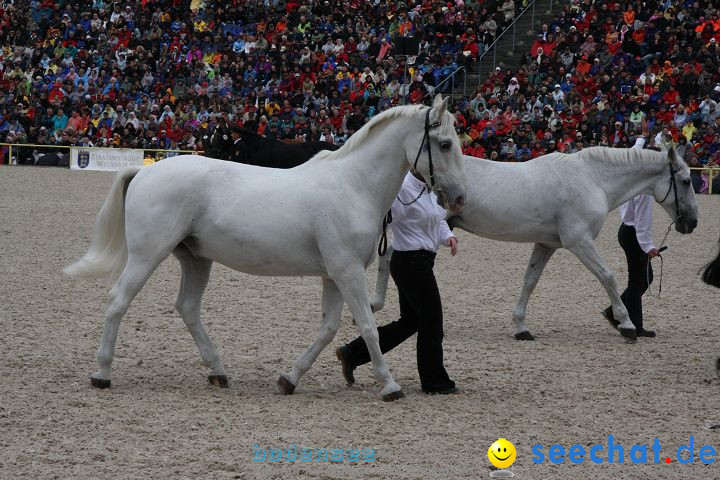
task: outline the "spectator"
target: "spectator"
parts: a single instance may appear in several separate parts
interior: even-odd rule
[[[146,147],[165,145],[201,149],[203,133],[212,130],[223,112],[232,124],[251,127],[273,137],[331,137],[340,142],[378,112],[404,101],[420,102],[460,64],[474,69],[474,61],[514,19],[520,2],[497,0],[483,3],[428,0],[420,3],[320,2],[305,5],[289,2],[279,11],[273,2],[253,2],[252,10],[240,2],[192,2],[193,9],[179,9],[175,0],[125,4],[71,2],[55,11],[53,2],[11,2],[1,7],[0,18],[29,28],[0,30],[2,46],[0,104],[0,141],[24,132],[29,142],[81,142]],[[465,128],[464,150],[497,157],[511,137],[519,160],[557,150],[570,151],[591,145],[628,142],[641,117],[665,145],[687,143],[686,152],[702,166],[713,159],[720,90],[718,73],[720,24],[710,2],[682,3],[675,0],[645,5],[633,1],[623,6],[576,0],[541,28],[520,70],[496,70],[468,99],[457,98],[458,120]],[[393,54],[393,41],[405,33],[421,39],[419,53],[405,82],[404,58]]]
[[[62,108],[60,108],[55,115],[51,120],[52,128],[51,133],[55,133],[57,131],[61,131],[65,129],[69,120],[67,116],[64,113]]]

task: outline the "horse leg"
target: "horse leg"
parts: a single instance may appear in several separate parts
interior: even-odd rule
[[[614,318],[620,321],[618,328],[623,337],[633,341],[636,341],[636,329],[632,322],[617,290],[617,286],[615,278],[598,253],[592,240],[582,240],[565,247],[578,257],[581,262],[594,274],[606,290],[611,302]]]
[[[516,327],[514,338],[518,340],[534,340],[534,336],[530,333],[525,321],[527,307],[529,299],[533,292],[546,265],[556,249],[537,243],[535,243],[533,248],[525,275],[522,289],[517,302],[513,310],[513,317]]]
[[[292,394],[302,375],[306,373],[315,361],[320,353],[334,338],[340,323],[340,319],[343,303],[343,298],[336,284],[328,278],[323,278],[322,309],[322,322],[320,331],[317,338],[307,350],[294,363],[290,372],[286,374],[282,374],[278,382],[282,394]]]
[[[384,306],[389,278],[390,276],[390,262],[393,251],[392,246],[388,246],[386,254],[378,257],[378,272],[377,274],[375,291],[371,298],[371,308],[372,312],[380,311]]]
[[[98,349],[96,358],[100,369],[91,375],[91,384],[98,388],[109,388],[111,384],[111,368],[119,325],[131,302],[144,285],[160,261],[151,263],[142,260],[136,256],[130,255],[123,271],[110,293],[109,305],[107,309],[104,329],[100,345]]]
[[[212,261],[208,259],[194,257],[186,247],[179,245],[173,252],[181,265],[182,273],[181,284],[177,299],[174,306],[183,319],[199,350],[203,363],[212,370],[208,378],[210,383],[224,388],[228,387],[228,379],[219,355],[206,332],[201,320],[200,307],[203,294],[209,279]]]
[[[401,387],[395,382],[383,357],[379,344],[379,337],[375,320],[370,307],[367,289],[367,277],[364,269],[360,266],[356,269],[345,269],[335,280],[353,316],[368,349],[372,361],[375,377],[383,386],[381,394],[384,401],[392,401],[404,397]]]
[[[702,281],[709,285],[714,286],[720,288],[720,251],[717,257],[713,261],[709,263],[703,268],[703,272],[701,277]]]

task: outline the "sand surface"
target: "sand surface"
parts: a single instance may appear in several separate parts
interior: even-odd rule
[[[114,175],[106,173],[0,166],[0,478],[61,478],[426,479],[491,478],[487,449],[499,436],[514,442],[519,454],[511,469],[518,478],[566,479],[720,478],[720,462],[704,466],[697,457],[701,445],[710,444],[720,451],[720,385],[712,366],[720,350],[718,339],[720,292],[701,285],[696,271],[714,252],[720,228],[720,197],[699,196],[700,226],[691,236],[669,235],[662,298],[645,299],[646,327],[656,329],[659,337],[628,345],[598,313],[609,302],[602,288],[570,253],[562,250],[553,257],[531,301],[528,322],[537,342],[513,341],[511,315],[531,246],[494,242],[459,232],[461,255],[452,259],[445,248],[435,264],[445,307],[445,354],[447,369],[464,393],[449,397],[429,397],[421,393],[416,371],[414,338],[385,357],[408,398],[384,405],[368,365],[356,371],[357,385],[346,387],[332,349],[358,334],[346,310],[338,336],[303,379],[293,396],[278,395],[275,381],[312,342],[319,326],[320,281],[316,278],[254,278],[215,264],[203,305],[205,324],[232,379],[227,391],[210,386],[193,341],[173,305],[179,282],[179,265],[173,257],[162,264],[133,303],[119,330],[111,390],[92,389],[87,376],[96,369],[95,353],[101,334],[108,287],[105,281],[70,279],[60,270],[86,252],[93,222]],[[625,447],[625,464],[591,463],[533,464],[531,449],[534,444],[551,445],[607,445],[609,433]],[[375,462],[253,462],[253,444],[269,449],[292,447],[375,450]],[[624,256],[616,242],[617,212],[612,212],[598,240],[599,250],[624,285]],[[661,459],[671,455],[672,464],[632,464],[627,451],[636,443],[651,445],[656,437],[662,443]],[[695,464],[679,465],[674,451],[694,436]],[[397,318],[397,295],[392,285],[385,310],[377,315],[380,324]],[[660,238],[670,220],[658,207],[654,235]]]

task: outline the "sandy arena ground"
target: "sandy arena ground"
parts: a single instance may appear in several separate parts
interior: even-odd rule
[[[720,448],[720,381],[714,377],[713,363],[720,350],[718,319],[720,292],[701,285],[696,271],[713,253],[720,230],[719,198],[700,197],[700,226],[692,236],[669,235],[662,299],[646,298],[646,323],[659,337],[628,345],[599,314],[609,301],[601,287],[571,254],[562,250],[552,259],[531,301],[528,320],[537,342],[513,341],[510,313],[519,290],[531,246],[489,241],[459,232],[461,254],[455,259],[444,249],[435,266],[445,306],[446,367],[464,393],[446,398],[421,394],[416,370],[414,340],[386,356],[408,398],[384,405],[368,365],[356,371],[357,386],[346,388],[332,349],[358,334],[347,312],[337,337],[304,378],[293,397],[278,395],[275,380],[314,339],[319,325],[320,279],[251,277],[215,264],[203,306],[204,321],[232,379],[227,391],[209,386],[196,347],[172,305],[179,285],[179,265],[173,258],[162,264],[133,303],[120,328],[111,390],[92,389],[87,376],[96,369],[95,353],[101,334],[108,287],[104,281],[76,280],[63,276],[60,269],[85,253],[94,220],[114,175],[41,168],[0,167],[0,416],[0,478],[57,478],[428,479],[489,478],[488,446],[501,436],[513,441],[519,453],[511,469],[518,478],[569,479],[720,478],[720,462],[704,466],[697,457],[702,444]],[[533,464],[531,446],[556,444],[607,445],[609,433],[626,448],[624,464],[569,464]],[[374,448],[375,462],[252,462],[252,446],[287,448],[293,443],[311,448]],[[598,241],[601,253],[624,284],[625,264],[614,234],[620,221],[613,211]],[[627,451],[635,443],[650,445],[656,436],[662,444],[661,464],[631,464]],[[695,464],[679,465],[674,451],[694,436]],[[395,319],[398,313],[394,285],[386,309],[378,314],[380,324]],[[658,207],[654,234],[659,240],[669,220]]]

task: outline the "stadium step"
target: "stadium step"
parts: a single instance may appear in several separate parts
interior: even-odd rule
[[[515,34],[514,43],[512,33],[508,32],[499,39],[495,46],[496,52],[494,56],[492,50],[486,53],[481,60],[470,69],[465,77],[465,84],[456,84],[452,94],[462,95],[464,91],[471,96],[475,90],[498,65],[502,69],[510,68],[514,70],[521,66],[523,56],[529,54],[530,47],[534,42],[541,25],[552,22],[553,12],[560,12],[568,0],[536,0],[534,18],[532,14],[532,8],[529,9],[518,18],[514,25]]]

